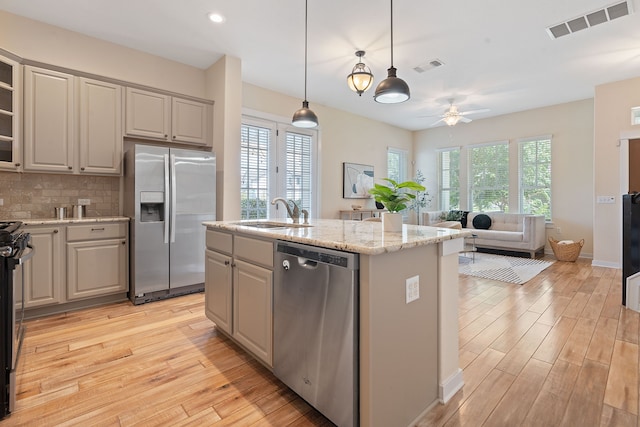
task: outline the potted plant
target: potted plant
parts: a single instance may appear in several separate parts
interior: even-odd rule
[[[425,191],[425,187],[414,181],[407,181],[399,183],[392,179],[388,178],[382,178],[390,185],[375,184],[373,188],[368,191],[373,195],[376,202],[382,203],[389,212],[383,213],[382,217],[383,227],[385,231],[402,231],[402,216],[401,211],[407,208],[407,205],[417,197],[413,192]]]

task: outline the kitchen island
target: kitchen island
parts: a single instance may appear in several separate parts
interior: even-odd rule
[[[311,220],[308,226],[287,221],[227,221],[205,222],[207,229],[207,273],[205,287],[207,302],[207,314],[219,328],[270,368],[272,359],[272,287],[274,243],[278,241],[286,241],[359,254],[359,418],[361,426],[410,426],[439,401],[444,403],[463,386],[462,373],[458,361],[458,254],[463,248],[464,237],[470,236],[469,231],[410,225],[404,225],[401,233],[384,232],[380,222],[321,220]],[[242,293],[222,290],[212,282],[220,283],[220,275],[228,277],[229,286],[233,286],[234,269],[251,267],[251,278],[262,277],[258,282],[264,286],[254,288],[261,297],[258,304],[237,301]],[[250,328],[236,325],[246,315],[238,312],[244,306],[250,308],[251,316],[261,316]]]

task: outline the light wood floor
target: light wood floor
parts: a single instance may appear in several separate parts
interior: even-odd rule
[[[123,303],[29,321],[22,363],[19,370],[17,411],[0,425],[27,425],[48,426],[81,425],[207,426],[211,425],[330,426],[329,422],[228,340],[217,333],[203,313],[203,295],[199,294],[137,306]],[[423,426],[638,426],[640,314],[621,307],[621,270],[591,267],[585,260],[574,263],[557,262],[523,286],[460,276],[460,361],[466,386],[445,405],[438,405],[417,424]]]

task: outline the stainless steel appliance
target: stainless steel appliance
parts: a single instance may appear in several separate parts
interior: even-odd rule
[[[622,239],[623,239],[622,286],[622,304],[626,306],[626,291],[627,293],[626,279],[636,273],[640,272],[640,193],[632,193],[622,195],[623,216]]]
[[[204,268],[205,230],[201,222],[215,220],[216,155],[210,152],[143,145],[133,145],[125,152],[124,212],[130,219],[130,299],[136,304],[184,294],[202,291],[204,287]]]
[[[1,408],[0,419],[5,417],[14,411],[16,394],[16,372],[19,360],[24,332],[23,320],[24,316],[24,301],[22,297],[24,293],[24,284],[21,266],[33,256],[35,252],[30,243],[31,237],[29,233],[24,232],[22,223],[18,221],[2,221],[0,225],[0,302],[1,306],[0,311],[0,361],[3,371],[0,382],[0,400]]]
[[[274,296],[274,374],[294,391],[334,423],[342,427],[357,426],[359,422],[359,390],[358,311],[359,293],[358,270],[359,256],[355,254],[293,243],[277,242]]]

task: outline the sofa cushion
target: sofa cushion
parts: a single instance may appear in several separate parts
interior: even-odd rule
[[[498,242],[522,242],[524,238],[524,234],[521,232],[507,231],[491,230],[477,229],[472,232],[477,236],[478,239],[487,239]]]
[[[484,214],[477,214],[473,219],[472,223],[474,227],[474,228],[488,230],[491,226],[491,219],[488,215]]]

